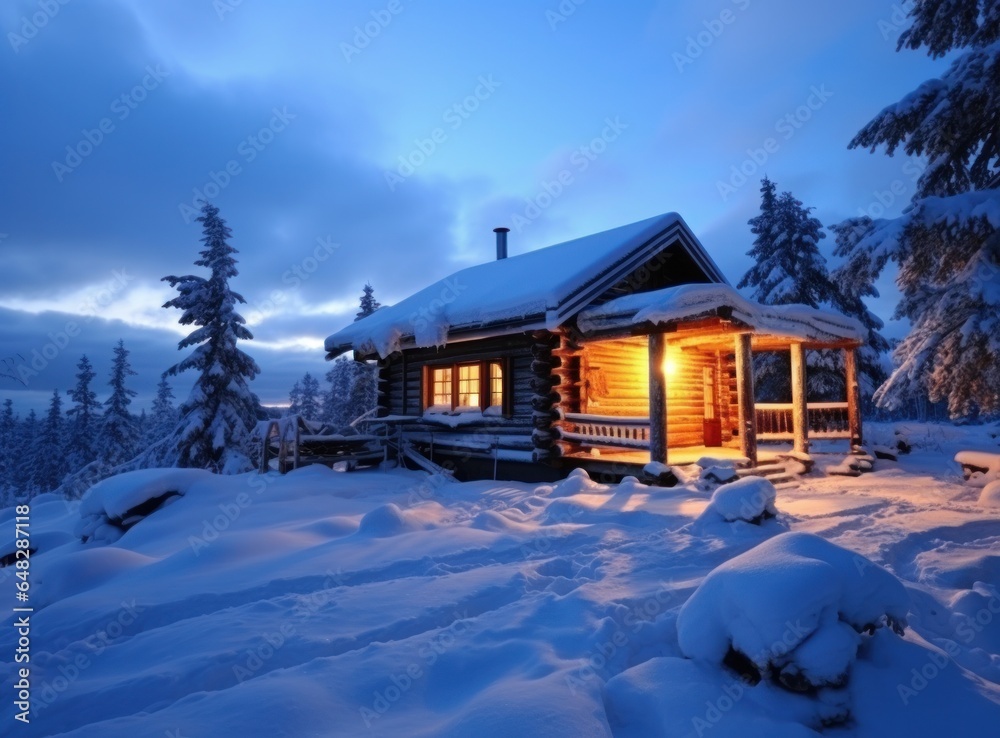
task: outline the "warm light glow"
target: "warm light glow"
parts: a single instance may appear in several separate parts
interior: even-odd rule
[[[664,362],[664,371],[667,376],[671,376],[675,374],[677,370],[678,366],[676,359],[672,357],[667,357]]]

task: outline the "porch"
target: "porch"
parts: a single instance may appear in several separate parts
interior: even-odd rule
[[[809,439],[843,439],[851,447],[862,443],[862,435],[855,350],[862,343],[858,324],[844,317],[800,306],[763,306],[747,301],[726,285],[685,285],[656,292],[624,296],[583,312],[578,319],[580,339],[575,346],[563,347],[560,388],[569,386],[555,423],[563,456],[572,460],[601,459],[626,463],[686,464],[703,457],[746,459],[751,467],[773,461],[776,454],[759,451],[757,441],[787,441],[799,455],[809,451]],[[845,397],[837,402],[806,402],[807,352],[813,350],[842,351]],[[756,403],[753,365],[755,354],[781,352],[788,356],[790,403]]]

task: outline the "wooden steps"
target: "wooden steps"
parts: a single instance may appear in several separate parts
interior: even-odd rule
[[[799,474],[789,470],[788,466],[783,463],[762,464],[752,468],[741,468],[736,470],[737,475],[742,478],[749,476],[754,476],[766,478],[774,484],[777,489],[793,489],[799,487]]]

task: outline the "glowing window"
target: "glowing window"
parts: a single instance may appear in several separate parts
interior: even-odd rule
[[[458,366],[458,380],[457,403],[457,407],[480,407],[480,365],[475,364],[471,365],[462,365]]]
[[[432,370],[432,405],[437,406],[446,406],[451,407],[452,401],[452,367],[437,367]]]
[[[502,407],[503,403],[503,365],[499,362],[490,362],[489,367],[489,406]]]
[[[490,414],[502,414],[505,400],[504,394],[505,366],[503,361],[495,360],[480,362],[425,366],[423,393],[425,409],[432,412],[466,411],[476,409],[485,411],[489,408],[494,408]]]

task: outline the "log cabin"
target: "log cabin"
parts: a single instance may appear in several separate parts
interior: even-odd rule
[[[857,446],[863,441],[854,351],[864,340],[861,325],[843,315],[795,305],[765,306],[748,301],[733,288],[679,214],[671,213],[508,258],[506,228],[496,228],[497,260],[464,269],[327,337],[325,344],[328,360],[352,351],[355,361],[378,361],[380,388],[378,420],[389,437],[465,478],[493,477],[534,481],[559,478],[576,466],[606,478],[698,461],[701,457],[733,458],[750,467],[762,462],[757,441],[786,441],[800,454],[807,453],[810,438],[842,438]],[[848,392],[843,402],[806,403],[805,352],[819,349],[843,350]],[[753,354],[771,351],[790,352],[792,402],[766,405],[754,402]]]

